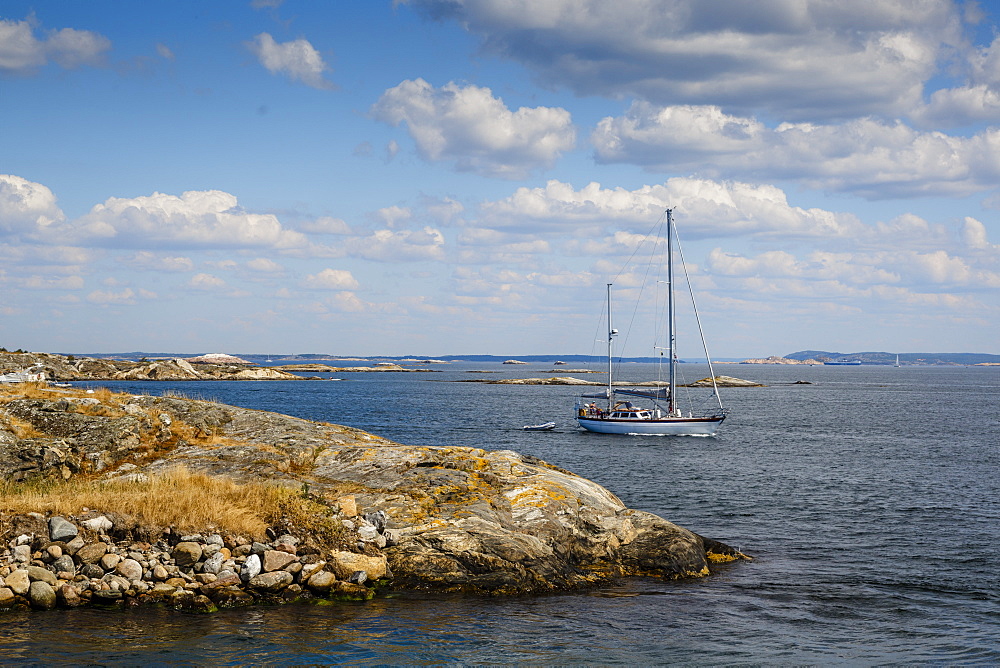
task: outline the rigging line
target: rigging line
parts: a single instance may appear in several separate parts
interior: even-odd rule
[[[712,381],[713,393],[717,400],[720,408],[722,408],[722,402],[719,393],[713,366],[709,352],[700,317],[696,304],[694,293],[683,252],[679,236],[675,228],[674,233],[674,237],[677,241],[678,253],[690,297],[695,318]]]
[[[621,267],[612,282],[614,284],[623,274],[625,269],[632,264],[634,258],[652,236],[654,240],[651,258],[655,256],[656,249],[658,244],[658,237],[653,237],[658,227],[660,227],[665,219],[665,211],[646,233],[637,245],[628,259]],[[640,299],[636,299],[634,309],[628,327],[624,330],[625,334],[619,346],[618,360],[616,369],[620,367],[624,351],[627,346],[629,336],[633,326],[641,299],[642,292],[653,263],[652,259],[647,264],[646,273],[640,286]]]
[[[621,360],[627,347],[631,332],[635,330],[634,324],[638,315],[643,296],[650,281],[649,279],[650,273],[654,271],[654,260],[656,256],[658,244],[658,237],[654,235],[656,228],[655,226],[643,239],[637,247],[633,254],[633,258],[644,245],[652,238],[651,248],[649,254],[649,260],[645,265],[645,272],[639,287],[638,294],[634,302],[633,310],[620,347],[619,364],[621,364]]]

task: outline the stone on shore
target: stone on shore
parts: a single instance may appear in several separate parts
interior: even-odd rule
[[[179,567],[185,567],[193,565],[198,562],[202,555],[202,547],[199,543],[191,541],[185,541],[177,544],[174,549],[172,555],[175,562]]]
[[[30,579],[28,575],[28,571],[24,569],[17,569],[6,576],[5,581],[6,587],[10,588],[15,594],[22,596],[28,593],[30,585]]]
[[[32,608],[42,610],[49,610],[55,608],[57,603],[57,598],[56,593],[52,586],[47,582],[40,580],[31,582],[28,593],[28,597]]]
[[[250,579],[248,585],[253,589],[274,593],[292,584],[294,578],[292,574],[286,571],[274,571],[259,574]]]
[[[50,518],[48,523],[49,529],[50,540],[55,541],[68,541],[76,537],[78,530],[76,526],[62,517],[56,516]]]

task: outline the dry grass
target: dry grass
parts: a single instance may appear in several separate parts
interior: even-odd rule
[[[28,422],[10,415],[0,415],[0,429],[6,429],[13,433],[16,438],[21,439],[45,438],[45,434]]]
[[[28,382],[24,383],[0,384],[0,403],[8,403],[14,400],[23,398],[36,399],[52,399],[54,395],[45,382]]]
[[[300,527],[313,534],[325,534],[328,540],[339,534],[326,506],[305,497],[297,491],[267,483],[240,484],[224,477],[212,477],[179,468],[143,481],[127,482],[119,481],[107,482],[72,480],[65,482],[39,481],[19,484],[0,481],[0,513],[17,514],[32,512],[72,515],[83,513],[84,508],[131,515],[143,525],[164,527],[173,526],[182,531],[201,531],[207,528],[262,539],[266,528],[284,524]]]

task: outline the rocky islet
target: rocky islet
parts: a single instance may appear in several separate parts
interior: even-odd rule
[[[194,532],[139,527],[112,508],[94,508],[91,515],[63,516],[60,520],[24,514],[0,526],[0,542],[8,550],[0,563],[5,581],[1,604],[32,605],[31,583],[50,581],[58,604],[163,601],[180,607],[211,608],[203,596],[215,606],[322,596],[327,585],[337,595],[365,593],[373,581],[397,589],[465,592],[490,596],[570,590],[633,575],[669,578],[709,575],[711,564],[745,558],[738,551],[648,513],[627,508],[613,493],[593,482],[529,456],[474,447],[404,445],[352,428],[188,398],[105,393],[85,394],[79,390],[45,387],[0,397],[0,475],[7,479],[147,480],[178,468],[244,483],[265,481],[327,500],[324,512],[344,527],[350,539],[335,548],[317,545],[293,527],[273,527],[270,543],[248,537],[193,538]],[[48,589],[37,584],[35,607],[48,606]]]

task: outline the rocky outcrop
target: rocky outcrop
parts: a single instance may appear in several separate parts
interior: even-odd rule
[[[232,361],[221,362],[218,354],[205,355],[200,358],[184,359],[180,358],[136,361],[92,358],[80,358],[42,353],[0,353],[0,374],[19,370],[41,363],[48,381],[115,380],[154,380],[185,381],[208,380],[304,380],[303,376],[272,367],[256,367],[236,358]]]
[[[250,364],[250,362],[239,357],[223,353],[209,353],[187,359],[187,361],[192,363],[223,364]]]
[[[714,385],[718,387],[764,387],[764,385],[751,381],[723,375],[714,377]],[[685,387],[713,387],[713,377],[707,377],[685,385]]]
[[[527,455],[472,447],[406,446],[356,429],[202,401],[176,398],[109,394],[96,399],[100,405],[80,404],[86,397],[63,393],[45,397],[0,397],[0,476],[19,478],[33,473],[57,476],[99,475],[109,479],[155,475],[180,466],[192,471],[247,482],[266,480],[295,488],[303,487],[319,497],[339,497],[349,487],[360,509],[378,519],[360,535],[361,554],[383,556],[392,574],[392,586],[496,594],[539,592],[581,587],[620,576],[643,575],[669,578],[707,575],[712,561],[743,558],[738,552],[651,514],[627,508],[614,494],[597,484]],[[186,560],[196,565],[202,560],[189,556]],[[281,587],[274,582],[261,588]]]
[[[766,358],[752,358],[741,361],[740,364],[769,364],[773,365],[777,364],[784,365],[820,365],[824,363],[815,359],[796,360],[778,356],[771,356]]]
[[[324,364],[294,364],[278,366],[273,368],[289,372],[324,372],[328,373],[359,372],[439,372],[436,370],[421,368],[417,368],[405,367],[395,363],[377,363],[373,366],[357,366],[341,367]]]

